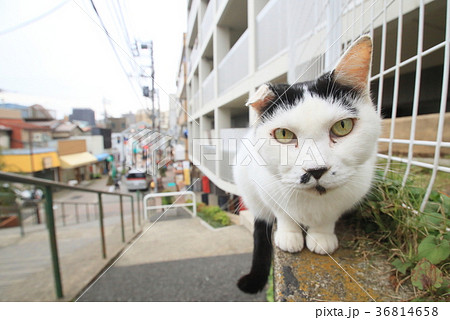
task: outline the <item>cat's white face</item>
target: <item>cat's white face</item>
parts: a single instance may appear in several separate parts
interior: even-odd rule
[[[333,71],[324,75],[313,81],[288,85],[277,85],[265,84],[250,98],[247,104],[252,106],[257,112],[260,119],[255,129],[253,138],[257,141],[264,141],[258,152],[264,160],[265,166],[270,173],[285,186],[294,188],[306,193],[319,196],[338,188],[346,188],[346,183],[351,182],[354,187],[359,182],[357,174],[361,175],[362,168],[371,168],[375,159],[377,139],[379,138],[381,121],[370,99],[368,80],[371,62],[372,42],[370,37],[361,37],[342,57]],[[355,193],[350,189],[348,193]]]
[[[265,161],[266,169],[287,187],[295,188],[309,194],[320,195],[339,187],[345,188],[346,183],[353,179],[358,167],[373,159],[380,130],[380,119],[369,99],[360,98],[350,101],[352,108],[348,108],[338,101],[311,96],[304,87],[304,94],[305,98],[294,106],[281,107],[272,115],[255,129],[255,138],[266,140],[258,152]]]

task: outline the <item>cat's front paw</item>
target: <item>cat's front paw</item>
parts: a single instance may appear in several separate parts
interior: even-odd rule
[[[284,251],[286,251],[292,253],[298,252],[302,250],[304,246],[304,241],[303,234],[300,232],[286,232],[277,230],[275,233],[274,238],[275,243],[277,247]]]
[[[308,232],[306,239],[306,244],[309,250],[316,253],[321,254],[330,254],[334,252],[338,247],[338,240],[336,234],[322,233]]]

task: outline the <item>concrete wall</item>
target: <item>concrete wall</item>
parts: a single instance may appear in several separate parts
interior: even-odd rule
[[[416,122],[415,139],[425,141],[434,141],[436,140],[439,117],[439,114],[428,114],[426,115],[419,115]],[[412,117],[402,117],[396,119],[394,137],[396,139],[410,139],[410,130]],[[414,146],[414,156],[434,157],[434,147],[424,146]],[[443,141],[450,141],[450,113],[446,113],[444,122]],[[393,144],[393,153],[399,155],[404,155],[408,153],[408,144]],[[391,119],[383,119],[383,125],[382,138],[389,138],[391,122]],[[388,149],[388,143],[379,143],[379,153],[387,153]],[[441,155],[450,155],[450,148],[441,148]]]
[[[83,136],[73,137],[70,139],[77,140],[82,140],[86,141],[86,151],[90,152],[91,154],[96,155],[103,153],[104,153],[103,140],[103,136],[99,135],[96,135],[92,136]]]

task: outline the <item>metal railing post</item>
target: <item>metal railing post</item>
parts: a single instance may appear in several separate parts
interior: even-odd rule
[[[50,246],[52,259],[52,263],[54,275],[56,294],[59,299],[63,297],[62,285],[60,271],[57,243],[55,227],[54,218],[53,206],[52,191],[50,186],[45,186],[44,192],[45,196],[45,206],[47,227],[49,234]]]
[[[104,217],[102,200],[102,196],[100,192],[98,194],[99,207],[99,211],[100,231],[101,235],[102,255],[105,260],[106,258],[106,246],[105,241],[104,224],[103,217]]]
[[[76,202],[75,207],[76,219],[76,223],[79,224],[79,214],[78,209],[78,205]]]
[[[87,202],[85,206],[86,206],[86,213],[87,221],[90,221],[89,206]]]
[[[62,213],[62,218],[63,226],[66,226],[65,215],[65,208],[64,203],[61,203]]]
[[[120,197],[120,210],[121,228],[122,238],[122,242],[125,242],[125,233],[124,222],[123,205],[123,198],[121,194]]]
[[[137,202],[138,218],[138,223],[140,227],[141,225],[141,215],[140,198],[140,192],[138,189],[137,194]]]
[[[132,225],[133,235],[135,232],[135,219],[134,212],[135,214],[134,207],[134,198],[135,197],[131,196],[131,200],[132,216]]]
[[[21,210],[19,207],[18,212],[18,217],[20,229],[20,233],[23,238],[25,234],[24,232],[23,219]]]

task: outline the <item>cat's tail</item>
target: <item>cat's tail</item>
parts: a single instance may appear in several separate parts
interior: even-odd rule
[[[263,289],[267,281],[270,271],[272,256],[272,242],[271,238],[272,234],[272,227],[273,223],[257,219],[254,224],[254,244],[252,264],[250,273],[240,278],[237,284],[240,290],[247,293],[257,293]]]

